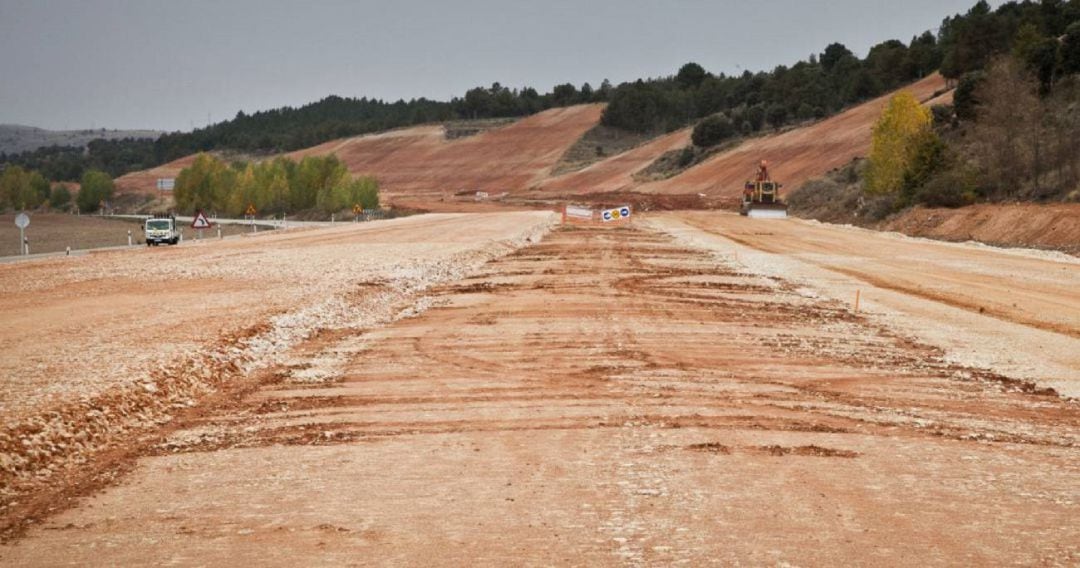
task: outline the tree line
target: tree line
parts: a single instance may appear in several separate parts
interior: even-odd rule
[[[829,44],[823,51],[793,65],[779,65],[771,71],[754,73],[746,71],[739,75],[713,75],[696,63],[687,63],[673,76],[622,84],[615,88],[602,118],[603,124],[640,132],[660,132],[673,130],[706,118],[694,138],[695,146],[711,146],[735,135],[748,135],[767,127],[778,128],[790,123],[832,115],[847,106],[874,97],[929,74],[938,68],[944,56],[936,35],[927,32],[913,38],[908,45],[893,39],[871,47],[867,56],[861,59],[840,43]]]
[[[643,132],[669,131],[697,121],[693,141],[696,146],[709,147],[735,136],[751,134],[765,127],[778,128],[793,122],[830,115],[845,107],[880,95],[939,69],[948,80],[962,82],[965,76],[982,71],[995,57],[1014,52],[1039,79],[1046,92],[1056,77],[1075,68],[1077,33],[1069,33],[1080,24],[1080,1],[1007,2],[995,10],[981,0],[966,13],[944,18],[937,35],[927,32],[912,38],[908,45],[893,39],[873,46],[862,60],[840,43],[830,44],[824,51],[788,67],[781,64],[770,72],[744,73],[738,76],[712,75],[695,63],[684,65],[675,76],[623,84],[615,89],[603,118],[605,124]]]
[[[329,213],[340,212],[359,205],[366,210],[379,208],[378,184],[375,178],[367,176],[354,177],[335,155],[306,157],[298,162],[282,157],[256,163],[236,162],[229,164],[209,154],[199,154],[192,165],[183,169],[177,177],[173,193],[178,210],[189,212],[199,209],[237,216],[246,214],[249,207],[253,207],[259,214],[282,214],[314,209]]]
[[[57,209],[66,209],[72,205],[72,194],[69,188],[62,183],[51,184],[41,172],[25,169],[17,165],[8,165],[0,174],[0,211],[11,209],[22,210],[35,209],[45,206]],[[107,173],[97,170],[86,170],[79,179],[81,189],[76,196],[75,203],[79,210],[89,212],[96,211],[102,203],[112,199],[114,188],[112,179]]]
[[[868,193],[890,199],[890,211],[916,204],[956,207],[980,200],[1022,199],[1027,200],[1080,199],[1080,77],[1080,2],[1008,3],[992,11],[985,2],[979,2],[965,15],[945,20],[954,49],[942,66],[958,82],[953,104],[924,109],[907,93],[895,95],[874,128],[872,148],[863,184]]]
[[[936,33],[926,32],[905,43],[894,39],[878,43],[861,59],[842,44],[834,43],[805,60],[756,73],[748,71],[732,76],[711,74],[695,62],[684,65],[672,76],[628,82],[615,86],[605,79],[598,86],[563,83],[542,94],[532,87],[511,88],[495,83],[489,87],[476,87],[446,102],[423,98],[393,101],[333,96],[299,107],[285,107],[252,113],[238,112],[234,118],[188,132],[169,133],[156,140],[93,141],[87,149],[55,147],[14,155],[0,155],[0,164],[14,164],[41,172],[49,180],[77,181],[90,168],[115,176],[157,165],[198,152],[229,150],[269,154],[313,146],[329,140],[424,123],[462,119],[527,116],[550,108],[585,103],[608,102],[601,121],[606,125],[649,134],[668,131],[709,118],[695,138],[695,145],[710,146],[730,137],[833,114],[842,108],[882,94],[939,69],[948,79],[958,81],[963,92],[970,94],[974,84],[970,75],[979,73],[997,56],[1012,53],[1019,37],[1023,64],[1034,70],[1045,90],[1076,64],[1075,33],[1068,32],[1080,19],[1080,0],[1055,0],[1008,2],[993,10],[981,0],[966,13],[945,18]],[[1064,36],[1069,49],[1059,48]],[[957,113],[966,112],[958,100]]]
[[[148,139],[125,138],[112,140],[96,139],[89,142],[85,148],[77,146],[50,146],[15,154],[0,153],[0,168],[9,165],[17,165],[25,169],[38,171],[46,178],[53,181],[79,182],[84,174],[91,169],[104,172],[113,177],[118,177],[126,173],[150,168],[162,163],[155,153],[154,140]]]

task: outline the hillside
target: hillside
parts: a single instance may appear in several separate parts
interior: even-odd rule
[[[789,188],[794,188],[837,167],[841,166],[858,156],[865,156],[870,149],[872,127],[892,94],[890,93],[809,126],[752,139],[728,151],[720,153],[700,164],[672,178],[640,185],[634,190],[649,193],[703,193],[712,197],[735,198],[740,194],[743,182],[753,173],[756,164],[763,159],[769,161],[773,177]],[[951,102],[951,91],[932,101],[934,94],[945,88],[945,79],[939,74],[934,74],[902,89],[911,91],[920,101],[925,101],[928,105]]]
[[[190,155],[150,169],[133,172],[120,177],[114,180],[117,196],[142,194],[151,195],[156,192],[156,180],[160,178],[174,178],[179,175],[180,171],[195,161],[195,155]]]
[[[639,183],[633,177],[665,153],[689,145],[690,129],[678,130],[574,172],[551,177],[551,172],[563,154],[600,121],[603,104],[590,104],[548,110],[507,125],[462,138],[447,140],[442,125],[434,124],[336,140],[285,155],[297,160],[310,155],[336,154],[354,174],[370,174],[379,178],[385,201],[419,208],[459,209],[473,192],[504,193],[524,199],[627,192],[673,195],[705,194],[712,202],[735,199],[759,159],[770,160],[775,177],[791,189],[869,152],[872,126],[891,93],[808,126],[754,138],[719,154],[667,180]],[[119,193],[154,193],[156,178],[174,177],[194,159],[192,155],[155,168],[122,176],[116,183]],[[932,99],[946,87],[942,76],[935,74],[907,87],[918,99],[931,104],[951,102],[951,92]]]
[[[379,179],[384,199],[397,204],[425,205],[451,198],[455,193],[485,191],[492,194],[508,192],[538,184],[544,180],[566,150],[599,121],[604,105],[591,104],[548,110],[499,128],[494,128],[471,136],[447,140],[442,125],[426,125],[337,140],[287,154],[291,158],[299,160],[305,156],[335,154],[344,162],[352,173],[374,175]],[[175,176],[195,159],[193,155],[158,167],[126,175],[116,180],[117,192],[153,194],[157,178]]]
[[[162,135],[161,131],[145,130],[109,130],[105,129],[81,130],[49,130],[30,126],[6,124],[0,124],[0,153],[13,154],[50,146],[67,146],[84,147],[92,140],[98,139],[115,140],[127,138],[139,138],[156,139]]]
[[[631,189],[636,183],[633,178],[634,174],[642,170],[665,153],[685,146],[690,143],[690,127],[657,138],[636,148],[598,162],[581,170],[548,179],[541,183],[537,189],[557,195],[566,194],[583,194],[601,192],[611,192]]]

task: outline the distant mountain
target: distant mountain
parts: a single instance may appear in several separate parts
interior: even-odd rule
[[[54,131],[30,126],[10,124],[0,124],[0,153],[13,154],[53,145],[85,147],[91,140],[99,139],[114,140],[128,138],[158,139],[163,132],[151,130],[120,130],[98,129]]]

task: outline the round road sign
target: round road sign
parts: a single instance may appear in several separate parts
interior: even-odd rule
[[[23,229],[27,227],[30,223],[30,217],[24,213],[21,213],[15,217],[15,224],[18,228]]]

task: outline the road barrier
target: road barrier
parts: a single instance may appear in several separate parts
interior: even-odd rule
[[[588,207],[579,205],[565,204],[562,210],[562,221],[564,224],[571,221],[578,222],[591,222],[599,218],[602,222],[628,221],[632,214],[631,206],[627,205],[597,211]]]
[[[565,205],[563,209],[563,223],[565,223],[569,220],[586,221],[592,221],[595,212],[590,208],[582,206],[572,205]]]

